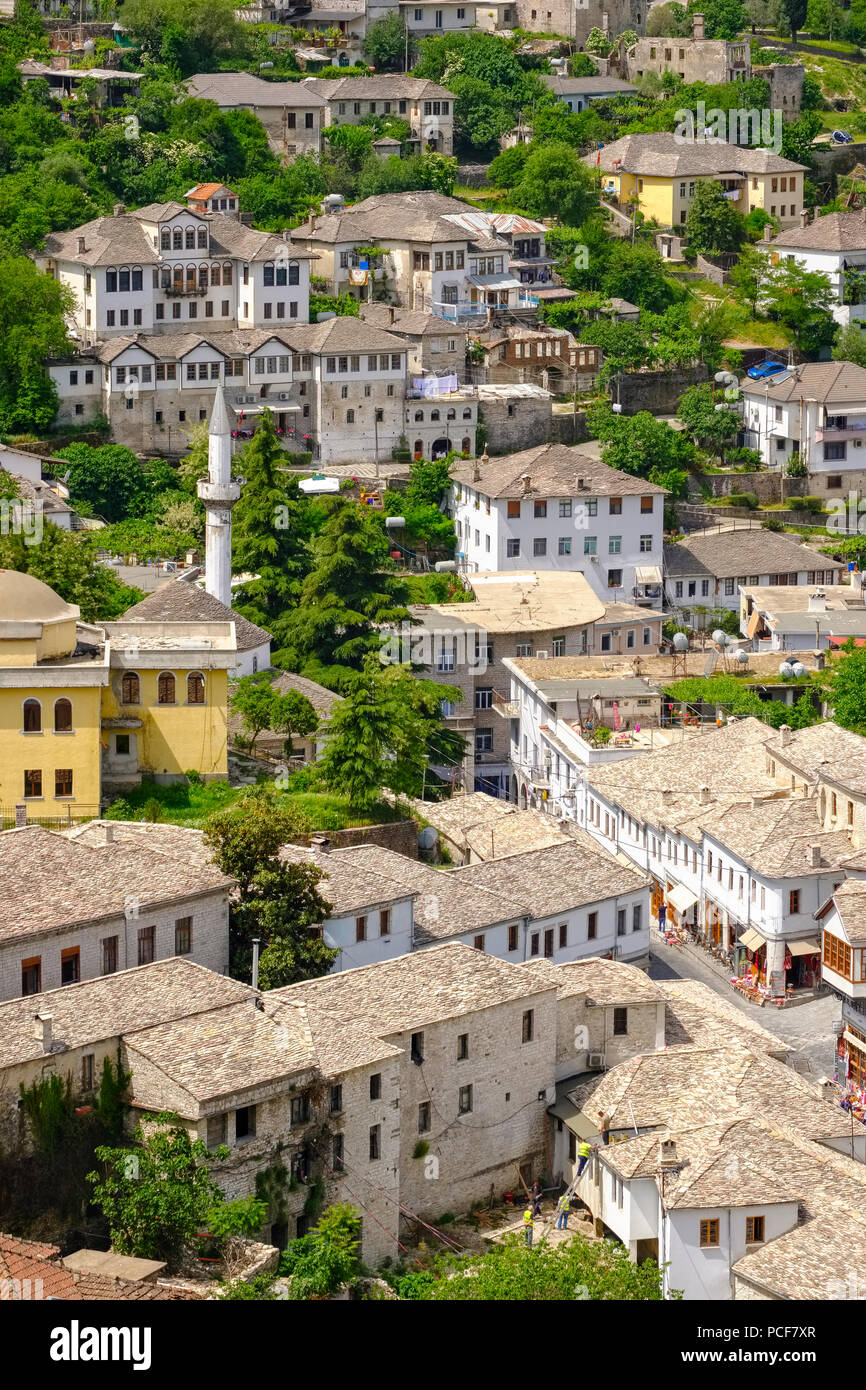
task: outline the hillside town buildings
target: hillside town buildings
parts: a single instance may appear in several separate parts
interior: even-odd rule
[[[758,530],[735,530],[731,532],[695,533],[664,547],[665,603],[685,623],[699,628],[715,626],[714,616],[721,611],[740,612],[742,590],[747,587],[835,585],[843,569],[841,563],[801,543],[800,537]]]
[[[739,385],[742,401],[743,443],[759,451],[766,466],[786,469],[795,453],[806,466],[810,491],[823,499],[862,490],[866,481],[866,466],[861,455],[866,429],[866,369],[850,362],[814,362],[801,364],[761,382],[744,378]]]

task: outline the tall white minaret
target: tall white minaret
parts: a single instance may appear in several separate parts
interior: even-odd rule
[[[231,544],[231,512],[240,495],[240,483],[231,480],[231,425],[222,385],[218,384],[209,426],[208,479],[199,481],[197,491],[206,508],[205,589],[227,606],[231,606],[231,577],[232,573]]]

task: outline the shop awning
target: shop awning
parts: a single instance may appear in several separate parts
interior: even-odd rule
[[[786,941],[786,946],[792,956],[809,955],[820,953],[821,949],[821,942],[816,938],[808,938],[795,941]]]
[[[698,901],[697,895],[692,892],[683,885],[678,885],[667,894],[667,903],[680,913],[685,912]]]
[[[736,944],[744,947],[753,952],[767,944],[765,940],[755,929],[749,929],[739,938]]]
[[[661,584],[662,580],[661,572],[659,566],[636,566],[635,570],[636,582],[642,584]]]
[[[846,1041],[860,1051],[864,1051],[864,1045],[862,1040],[847,1030],[845,1030],[842,1035]]]

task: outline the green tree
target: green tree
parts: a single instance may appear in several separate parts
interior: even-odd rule
[[[753,317],[757,315],[758,305],[762,298],[764,287],[768,284],[772,274],[772,265],[768,253],[759,249],[745,248],[730,272],[729,282],[732,287],[735,298],[749,306]]]
[[[598,75],[598,67],[586,53],[576,53],[569,59],[569,69],[571,77],[585,77]]]
[[[296,599],[300,583],[309,566],[308,543],[312,528],[312,515],[308,501],[300,491],[297,479],[288,473],[286,455],[276,434],[272,413],[265,409],[253,437],[234,461],[234,466],[245,481],[233,513],[232,556],[234,569],[257,576],[237,591],[236,609],[252,621],[272,632]]]
[[[165,1111],[156,1118],[156,1127],[146,1133],[142,1126],[137,1127],[135,1148],[98,1147],[94,1153],[102,1168],[88,1174],[94,1204],[101,1209],[109,1230],[113,1247],[121,1254],[164,1261],[176,1268],[184,1248],[202,1227],[212,1207],[223,1199],[211,1176],[206,1160],[228,1156],[227,1148],[210,1153],[202,1139],[192,1139],[177,1116]]]
[[[805,25],[807,13],[807,0],[781,0],[781,5],[785,26],[792,38],[792,42],[796,43],[798,31]]]
[[[649,37],[691,37],[693,28],[691,20],[684,5],[678,3],[674,0],[655,6],[647,14],[646,32]]]
[[[849,638],[842,648],[841,658],[830,674],[828,682],[829,688],[829,702],[832,708],[834,721],[844,728],[859,734],[866,734],[866,648],[855,648],[853,638]]]
[[[744,4],[739,0],[689,0],[687,8],[689,16],[702,12],[705,17],[705,34],[708,39],[734,40],[744,31],[748,23],[748,17]]]
[[[235,686],[230,699],[231,711],[241,717],[249,748],[253,750],[259,733],[268,730],[288,735],[295,734],[306,737],[314,733],[318,725],[318,715],[308,699],[298,692],[290,690],[283,695],[271,683],[266,672],[242,677]]]
[[[736,210],[718,183],[711,179],[700,179],[697,184],[694,197],[688,211],[686,222],[686,236],[690,249],[699,254],[715,255],[738,250],[746,239],[746,231],[743,217]]]
[[[110,569],[97,560],[98,533],[74,534],[46,521],[40,543],[32,546],[23,535],[0,535],[0,567],[29,573],[52,588],[67,602],[80,606],[82,620],[86,622],[110,621],[117,618],[129,607],[141,600],[143,593],[120,582]]]
[[[145,487],[145,477],[141,466],[133,451],[118,445],[93,446],[83,443],[75,443],[57,452],[57,456],[69,464],[66,479],[72,501],[83,501],[108,523],[120,521],[129,516],[141,500]]]
[[[610,53],[612,45],[608,35],[601,29],[596,26],[589,31],[584,47],[587,53],[605,57]]]
[[[613,238],[602,272],[601,287],[604,296],[618,296],[653,313],[661,313],[671,304],[674,293],[665,278],[662,260],[654,246]]]
[[[724,467],[726,448],[734,442],[742,426],[742,421],[735,405],[728,406],[723,400],[715,401],[712,387],[708,385],[698,385],[687,390],[678,402],[677,413],[691,434],[696,444],[719,458]],[[717,409],[717,405],[724,407]]]
[[[406,591],[403,582],[388,572],[387,542],[380,520],[355,504],[339,501],[312,545],[313,566],[301,585],[298,603],[279,628],[285,651],[278,654],[283,664],[338,686],[346,674],[340,667],[360,669],[365,654],[379,650],[379,625],[395,624],[410,618],[405,605]]]
[[[838,328],[831,312],[835,299],[828,276],[820,272],[806,270],[800,262],[784,260],[774,267],[762,293],[762,307],[769,316],[778,320],[790,331],[797,347],[806,353],[814,353],[833,342]]]
[[[632,416],[617,416],[606,406],[594,413],[592,423],[602,443],[602,457],[605,464],[642,478],[651,478],[654,474],[666,472],[671,469],[687,471],[694,466],[695,456],[694,447],[682,432],[674,430],[665,422],[657,419],[647,412],[639,412]]]
[[[514,202],[532,217],[555,217],[567,225],[580,226],[597,205],[597,194],[594,175],[583,162],[577,151],[568,145],[551,143],[532,153],[525,163],[520,181],[514,192]]]
[[[204,826],[204,840],[213,850],[214,861],[223,872],[238,880],[238,896],[230,911],[230,972],[236,979],[250,979],[253,938],[259,938],[262,946],[259,968],[259,983],[266,990],[327,974],[338,953],[309,929],[329,918],[333,907],[318,891],[323,872],[314,865],[286,862],[279,856],[283,846],[295,839],[304,826],[286,797],[277,792],[272,784],[265,783],[248,788],[235,804],[211,815]]]
[[[379,72],[398,72],[402,70],[406,47],[406,31],[402,13],[398,10],[393,10],[380,19],[372,23],[367,29],[363,45],[364,55],[369,64]]]
[[[531,146],[523,143],[507,148],[494,158],[487,169],[487,181],[494,187],[511,189],[520,182],[525,165],[531,153]]]
[[[234,0],[125,0],[123,11],[124,28],[140,46],[146,60],[176,67],[184,76],[217,70],[225,60],[240,56],[246,51],[248,38],[245,23],[238,19]]]
[[[579,1234],[554,1247],[544,1241],[530,1251],[519,1237],[511,1234],[487,1253],[439,1257],[432,1267],[432,1280],[415,1280],[415,1296],[429,1301],[573,1301],[576,1289],[587,1300],[656,1301],[662,1300],[662,1273],[654,1260],[638,1264],[629,1260],[626,1248],[613,1241],[596,1242]],[[409,1295],[410,1284],[405,1292],[399,1276],[395,1282],[402,1297]]]
[[[326,1209],[321,1215],[316,1226],[309,1234],[291,1242],[281,1257],[279,1270],[281,1276],[290,1276],[290,1300],[302,1300],[326,1297],[337,1292],[340,1286],[351,1282],[359,1272],[359,1257],[361,1220],[359,1212],[348,1203],[337,1203]]]
[[[833,358],[838,361],[848,361],[862,367],[866,367],[866,336],[856,324],[849,324],[839,328],[832,351]]]
[[[71,349],[65,321],[73,306],[72,293],[57,280],[37,270],[33,262],[23,256],[0,254],[0,433],[43,430],[51,423],[57,408],[57,391],[44,365],[47,358],[66,355]]]

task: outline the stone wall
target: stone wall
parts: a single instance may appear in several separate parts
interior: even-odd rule
[[[585,411],[579,410],[575,412],[569,411],[553,412],[551,423],[551,440],[569,446],[579,444],[589,439],[589,432],[587,428]]]
[[[486,430],[487,447],[490,454],[507,454],[534,447],[545,443],[551,438],[552,422],[552,397],[516,396],[509,399],[485,399],[479,402],[479,412]]]
[[[697,270],[701,272],[702,277],[721,287],[730,279],[730,267],[736,263],[737,257],[731,253],[712,258],[697,254],[696,259]]]
[[[325,832],[330,842],[330,848],[337,849],[362,845],[375,845],[390,849],[411,858],[418,858],[418,826],[415,820],[407,820],[368,826],[348,827],[343,829]],[[297,843],[310,845],[312,836],[297,836]]]
[[[779,472],[767,470],[758,472],[738,473],[702,474],[700,482],[710,488],[714,497],[728,496],[732,493],[753,493],[757,496],[759,503],[773,503],[781,501],[781,490],[782,476]],[[806,479],[784,477],[785,497],[807,495]]]
[[[619,400],[624,414],[634,414],[644,410],[654,413],[674,413],[677,403],[684,392],[694,385],[705,383],[707,379],[707,368],[703,365],[697,365],[691,368],[675,371],[663,370],[622,373],[611,387],[612,398]]]

